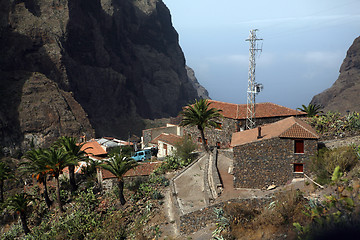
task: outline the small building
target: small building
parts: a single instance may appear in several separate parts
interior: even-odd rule
[[[183,128],[177,125],[168,123],[165,127],[152,128],[143,130],[142,143],[142,148],[148,147],[154,145],[149,143],[163,133],[171,134],[179,136],[183,136]]]
[[[290,117],[274,123],[264,125],[254,129],[238,132],[233,134],[231,144],[234,154],[233,172],[234,176],[234,188],[263,188],[272,185],[283,185],[295,178],[303,178],[305,173],[309,173],[309,159],[317,153],[317,143],[319,136],[312,127],[300,119],[294,117]]]
[[[247,104],[235,104],[212,100],[208,100],[210,108],[215,108],[221,110],[223,118],[220,122],[220,128],[209,128],[205,129],[205,135],[208,145],[220,148],[229,148],[233,132],[234,133],[245,130],[247,114]],[[306,116],[306,113],[268,102],[266,103],[256,103],[256,116],[255,121],[258,126],[263,124],[272,123],[291,116],[301,117],[302,116]],[[189,134],[195,142],[201,143],[202,140],[199,132],[196,127],[184,127],[184,134]]]
[[[121,140],[111,137],[102,137],[104,138],[96,139],[96,140],[105,150],[105,151],[109,152],[112,149],[118,147],[127,146],[131,146],[135,145],[131,142],[129,142]]]
[[[159,167],[163,163],[161,162],[145,162],[141,163],[137,166],[135,168],[131,169],[124,174],[124,181],[127,182],[131,181],[134,178],[139,177],[144,179],[144,180]],[[111,172],[100,167],[98,167],[97,170],[97,178],[99,183],[101,187],[104,191],[107,191],[113,188],[113,186],[117,184],[117,177],[111,173]]]
[[[150,142],[150,145],[151,143],[153,147],[157,147],[158,148],[158,152],[157,157],[161,158],[172,154],[176,149],[176,144],[180,142],[182,138],[183,137],[181,137],[177,135],[165,133],[163,133],[161,134]]]
[[[107,152],[105,147],[104,147],[95,140],[91,140],[82,145],[81,150],[85,152],[87,156],[93,159],[99,160],[107,157]]]

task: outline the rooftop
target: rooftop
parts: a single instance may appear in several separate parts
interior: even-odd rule
[[[81,150],[85,151],[87,155],[95,156],[106,155],[107,153],[103,147],[96,141],[95,140],[91,140],[91,141],[85,143],[81,148]]]
[[[147,176],[149,175],[160,166],[162,162],[145,162],[143,163],[138,163],[140,164],[136,167],[132,169],[131,169],[124,174],[124,177],[141,176]],[[112,173],[107,170],[100,168],[100,169],[102,172],[103,179],[117,178]]]
[[[318,139],[319,135],[316,132],[310,125],[299,119],[294,117],[290,117],[285,119],[278,121],[274,123],[268,124],[261,126],[261,136],[262,137],[258,138],[258,128],[247,130],[241,132],[237,132],[232,135],[231,146],[236,146],[254,142],[260,141],[277,137],[283,138],[302,139]]]
[[[305,112],[299,111],[292,109],[279,105],[272,103],[267,102],[265,103],[256,103],[256,118],[282,117],[291,116],[302,116],[307,114]],[[235,104],[212,100],[208,100],[210,104],[210,108],[211,107],[223,110],[221,113],[224,117],[234,119],[246,119],[247,113],[247,104]]]
[[[165,133],[164,132],[150,142],[157,145],[158,141],[161,141],[174,146],[176,144],[182,139],[182,137],[177,135]]]

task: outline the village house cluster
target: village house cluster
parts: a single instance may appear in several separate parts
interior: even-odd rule
[[[303,178],[309,169],[308,165],[310,157],[316,154],[318,135],[312,127],[301,120],[307,113],[295,110],[272,103],[256,103],[256,118],[257,128],[245,131],[247,104],[235,104],[217,101],[209,100],[210,107],[221,110],[222,117],[218,128],[206,128],[205,133],[207,144],[213,148],[232,150],[233,164],[232,172],[235,188],[260,188],[271,185],[283,185],[295,178]],[[112,148],[122,146],[132,146],[135,152],[137,147],[144,149],[157,149],[157,156],[151,161],[139,162],[139,166],[125,174],[125,178],[130,179],[134,177],[145,177],[151,174],[161,164],[161,160],[175,152],[176,146],[184,136],[189,136],[198,146],[200,151],[202,147],[200,133],[196,127],[183,127],[179,125],[181,119],[179,116],[163,127],[153,128],[143,130],[140,144],[107,137],[91,140],[85,143],[83,148],[90,158],[96,160],[105,160],[108,153]],[[110,189],[115,178],[111,173],[98,167],[97,174],[99,182],[104,189]]]

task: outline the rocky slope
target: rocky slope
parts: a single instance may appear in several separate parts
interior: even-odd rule
[[[170,12],[161,0],[42,0],[0,0],[0,88],[1,94],[0,107],[0,145],[11,146],[33,140],[37,143],[44,143],[61,135],[66,135],[94,137],[94,128],[97,136],[105,136],[126,137],[130,134],[139,134],[144,124],[142,119],[167,117],[177,115],[183,105],[199,96],[185,69],[185,59],[178,42],[178,34],[172,26]]]
[[[359,106],[360,98],[360,36],[354,40],[354,41],[347,53],[346,57],[343,62],[340,69],[340,74],[338,78],[335,82],[330,88],[319,94],[313,97],[311,104],[319,104],[324,106],[323,112],[332,111],[337,111],[342,113],[346,113],[346,111],[355,111],[360,112],[360,104]]]

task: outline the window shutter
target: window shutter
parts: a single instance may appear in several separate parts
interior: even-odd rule
[[[295,140],[295,153],[304,153],[304,140]]]

